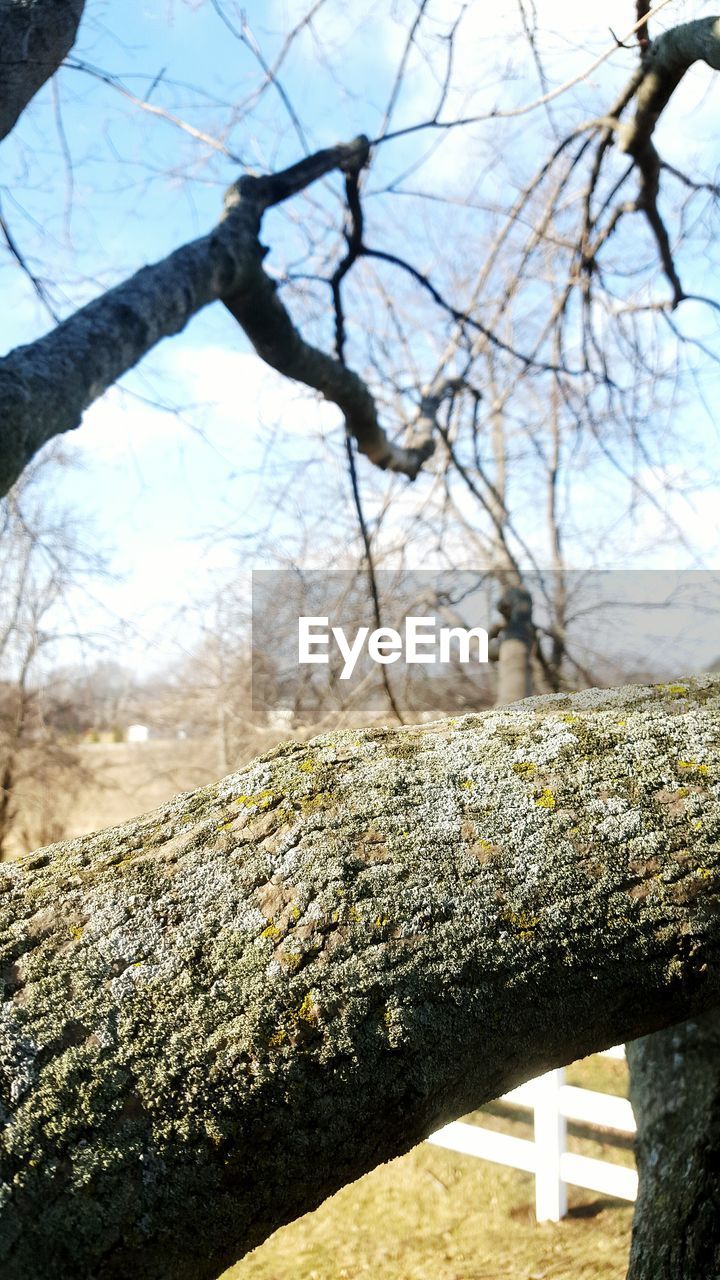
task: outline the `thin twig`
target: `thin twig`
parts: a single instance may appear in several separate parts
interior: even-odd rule
[[[111,73],[102,70],[82,60],[73,57],[64,61],[63,66],[89,75],[114,89],[140,109],[159,118],[164,120],[219,153],[224,155],[239,166],[244,163],[242,157],[228,148],[225,143],[197,128],[173,113],[137,96],[123,84],[120,78]]]
[[[211,0],[212,6],[226,27],[238,41],[242,43],[254,56],[267,78],[267,82],[274,87],[284,105],[306,155],[311,154],[307,138],[299,118],[284,87],[265,59],[258,42],[250,26],[244,11],[241,16],[241,26],[239,30],[226,14],[219,0]]]
[[[405,271],[428,291],[435,302],[456,320],[460,325],[465,325],[478,331],[494,345],[522,363],[527,368],[531,367],[546,372],[562,372],[570,375],[581,372],[563,367],[558,367],[522,353],[504,341],[472,316],[453,307],[439,292],[428,278],[414,266],[398,256],[391,253],[363,246],[363,255],[384,261]]]
[[[342,298],[342,283],[362,253],[363,213],[359,190],[359,173],[355,168],[346,172],[345,181],[348,216],[346,235],[347,251],[332,277],[331,284],[333,294],[335,317],[335,351],[338,361],[345,367],[345,322]],[[371,539],[363,507],[352,436],[346,423],[345,436],[345,446],[354,505],[362,541],[376,628],[382,629],[381,609]],[[406,723],[394,694],[386,665],[381,663],[381,678],[389,704],[399,723]]]
[[[0,206],[0,229],[8,249],[19,266],[28,279],[38,297],[54,321],[59,325],[61,318],[53,306],[46,288],[42,280],[35,275],[18,246],[11,232]]]
[[[588,77],[617,51],[618,43],[616,42],[590,64],[585,70],[528,104],[504,110],[497,109],[478,115],[461,118],[451,121],[428,120],[378,137],[371,142],[372,146],[430,128],[447,129],[462,127],[495,119],[507,119],[520,117],[548,104]],[[642,28],[650,18],[668,5],[672,0],[661,0],[658,4],[651,9],[633,25],[625,39],[628,39]]]

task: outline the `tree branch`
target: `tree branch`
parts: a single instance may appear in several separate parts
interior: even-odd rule
[[[56,435],[79,426],[84,411],[163,338],[181,331],[193,315],[213,301],[222,300],[241,325],[260,356],[286,376],[305,383],[339,406],[359,448],[374,464],[414,477],[432,451],[433,441],[428,438],[407,449],[390,442],[379,422],[373,397],[362,380],[338,361],[304,341],[277,296],[276,285],[261,267],[266,251],[258,240],[263,212],[288,199],[334,169],[358,168],[368,161],[368,141],[362,137],[349,144],[322,150],[281,172],[260,177],[245,175],[228,191],[224,218],[211,234],[186,245],[153,266],[147,267],[71,316],[47,335],[0,360],[0,493],[6,492],[35,452]]]
[[[419,728],[355,730],[281,747],[243,771],[113,830],[55,846],[0,869],[0,967],[6,992],[0,1016],[1,1154],[0,1263],[4,1279],[210,1278],[281,1225],[385,1159],[406,1151],[437,1127],[541,1071],[710,1008],[720,997],[720,804],[718,800],[720,681],[707,675],[681,684],[557,696]]]
[[[649,0],[636,0],[636,13],[639,24],[644,19],[644,25],[640,26],[638,32],[638,44],[640,51],[642,57],[648,49],[650,42],[649,26],[647,22],[647,18],[650,10],[650,4]]]
[[[649,45],[642,55],[642,78],[635,94],[636,108],[633,120],[619,126],[618,143],[620,150],[632,156],[640,173],[641,185],[638,206],[645,214],[657,243],[663,270],[673,289],[673,306],[677,306],[686,296],[676,268],[669,236],[658,207],[661,162],[653,143],[653,134],[659,118],[687,70],[697,61],[704,61],[713,69],[720,70],[720,18],[709,17],[678,25],[665,32]]]
[[[703,61],[714,70],[720,70],[720,18],[713,16],[678,25],[665,32],[652,42],[643,60],[643,77],[636,93],[636,109],[634,119],[620,127],[620,149],[637,158],[649,144],[660,116],[687,70],[697,61]]]
[[[54,74],[73,45],[84,8],[84,0],[2,0],[0,4],[0,140],[10,133],[26,106],[46,81]]]

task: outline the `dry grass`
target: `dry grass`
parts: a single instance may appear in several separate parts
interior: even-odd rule
[[[50,787],[52,815],[58,826],[58,833],[42,836],[43,822],[48,806],[48,790],[29,778],[24,780],[15,797],[21,816],[7,842],[8,855],[15,858],[41,843],[78,836],[121,823],[161,805],[179,792],[196,788],[215,780],[222,775],[216,744],[211,740],[152,740],[143,744],[113,743],[82,744],[78,749],[80,764],[90,779],[69,792],[60,776],[55,787]]]
[[[188,739],[184,740],[151,740],[145,743],[110,743],[84,744],[80,749],[83,764],[93,773],[97,780],[97,786],[88,788],[73,809],[68,834],[78,835],[119,823],[157,807],[179,792],[194,789],[216,780],[222,773],[218,758],[217,746],[213,740]]]

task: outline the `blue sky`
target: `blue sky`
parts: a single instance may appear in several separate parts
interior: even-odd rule
[[[125,619],[142,639],[130,653],[145,667],[192,646],[192,622],[169,622],[187,600],[208,595],[223,578],[269,562],[269,544],[245,553],[238,569],[238,539],[267,526],[274,495],[300,462],[307,464],[274,531],[282,552],[300,511],[312,525],[318,507],[346,491],[337,434],[329,455],[321,438],[337,429],[338,415],[261,366],[231,318],[216,305],[195,318],[184,333],[156,350],[86,415],[85,425],[68,440],[79,467],[62,481],[66,503],[93,518],[98,543],[112,548],[112,564],[124,582],[98,585],[97,596],[112,617]],[[3,212],[32,269],[49,280],[52,299],[62,315],[109,284],[212,226],[237,165],[83,71],[66,68],[32,105],[15,136],[4,144]],[[262,80],[257,64],[222,22],[210,0],[121,6],[90,0],[72,60],[109,72],[134,93],[217,138],[257,169],[294,162],[303,151],[290,115],[272,87],[247,109],[237,110]],[[280,72],[312,148],[378,130],[402,48],[410,0],[396,8],[380,2],[348,7],[331,0],[318,18],[323,54],[306,31]],[[538,91],[518,29],[517,6],[510,3],[491,11],[481,4],[468,11],[456,55],[458,88],[451,106],[460,111],[486,111],[528,101]],[[634,20],[634,5],[613,0],[601,16],[586,14],[559,0],[538,0],[538,17],[552,30],[547,63],[554,84],[584,69],[609,44],[608,27],[624,33]],[[430,140],[423,136],[382,147],[374,159],[366,204],[369,227],[389,245],[401,245],[408,232],[403,206],[374,195],[427,152]],[[447,136],[422,169],[422,179],[448,192],[467,181],[468,165],[478,164],[485,193],[502,195],[501,174],[482,158],[481,131]],[[669,120],[663,140],[671,155],[713,147],[717,118],[708,77],[697,76]],[[6,304],[0,316],[0,348],[31,340],[51,322],[10,259],[1,258],[0,275]],[[305,5],[255,0],[242,6],[265,57],[271,62]],[[575,478],[575,505],[586,510],[587,540],[613,520],[618,477],[600,473]],[[608,541],[608,560],[635,544],[642,563],[681,561],[685,551],[667,546],[657,512],[646,510],[615,550]],[[676,510],[692,542],[713,560],[717,544],[714,498],[700,494]],[[440,75],[417,61],[393,119],[396,127],[426,114]],[[279,271],[300,251],[302,236],[289,210],[269,216],[262,239],[273,247],[268,266]],[[458,210],[451,225],[443,212],[418,263],[428,267],[439,247],[460,260],[472,217]],[[716,469],[717,434],[696,408],[683,408],[682,434],[696,436],[698,472]],[[557,106],[568,110],[581,92],[603,102],[607,85],[620,81],[633,56],[622,51]],[[505,144],[516,148],[520,168],[536,145],[536,116],[504,125]],[[334,180],[311,193],[320,220],[333,210]],[[670,22],[694,16],[693,5],[673,3],[662,16]],[[370,503],[382,497],[383,483],[364,468]],[[418,486],[400,497],[397,520],[416,500]],[[712,339],[715,321],[699,315],[697,331]],[[225,0],[225,16],[237,26],[241,6]],[[152,406],[152,399],[181,408],[181,418]],[[437,15],[457,12],[458,4],[435,4]],[[716,377],[707,370],[705,392],[712,396]],[[706,264],[688,266],[702,279]],[[236,540],[207,535],[219,529]]]

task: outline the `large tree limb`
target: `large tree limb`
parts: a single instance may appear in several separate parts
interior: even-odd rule
[[[53,847],[0,870],[0,965],[6,989],[0,1024],[0,1093],[3,1108],[0,1267],[5,1280],[211,1277],[277,1227],[378,1163],[411,1147],[436,1127],[542,1070],[705,1010],[720,999],[720,680],[709,676],[677,685],[551,697],[420,728],[343,732],[280,748],[244,771],[114,830]]]
[[[315,388],[340,407],[360,450],[376,464],[414,477],[432,450],[432,439],[424,439],[405,449],[390,442],[380,424],[372,395],[356,374],[303,340],[277,296],[275,284],[261,267],[265,251],[258,240],[262,215],[268,207],[285,200],[334,169],[366,163],[368,142],[362,137],[351,143],[323,150],[284,171],[261,177],[244,176],[228,192],[224,217],[213,233],[186,245],[158,263],[146,268],[84,307],[36,342],[19,348],[0,361],[0,493],[5,493],[37,450],[56,435],[79,426],[84,411],[163,338],[178,333],[199,310],[213,301],[223,300],[249,336],[259,354],[282,373]]]
[[[74,43],[84,7],[84,0],[0,0],[0,140],[10,133],[26,106],[41,87],[56,71]]]

